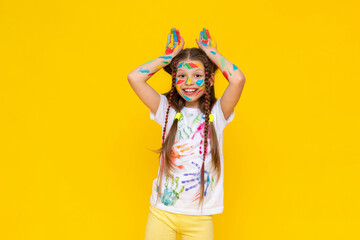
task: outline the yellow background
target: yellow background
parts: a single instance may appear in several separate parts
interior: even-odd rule
[[[360,168],[359,65],[359,5],[356,0],[328,1],[155,1],[2,1],[0,5],[0,182],[1,189],[0,208],[0,238],[5,240],[20,239],[143,239],[149,208],[152,182],[156,177],[158,165],[157,155],[149,150],[161,147],[161,127],[150,119],[150,111],[140,100],[128,84],[127,75],[132,69],[163,54],[170,28],[177,27],[185,40],[185,47],[197,47],[195,40],[204,26],[217,41],[219,52],[241,69],[246,77],[245,89],[235,110],[235,119],[225,128],[224,141],[225,175],[225,208],[222,214],[214,216],[215,239],[271,240],[360,239],[360,207],[359,172]],[[162,93],[170,89],[170,76],[160,69],[148,82],[157,92]],[[226,80],[219,71],[216,76],[216,98],[220,97],[227,86]]]

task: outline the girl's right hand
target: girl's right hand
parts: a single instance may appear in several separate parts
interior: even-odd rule
[[[179,32],[180,31],[173,27],[168,35],[167,44],[165,52],[165,55],[168,56],[175,57],[183,48],[185,42],[184,41]]]

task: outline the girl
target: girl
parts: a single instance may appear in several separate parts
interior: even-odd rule
[[[234,119],[234,108],[239,100],[245,83],[245,78],[243,74],[237,67],[218,52],[216,43],[205,27],[200,33],[200,39],[195,39],[199,48],[192,48],[182,49],[185,43],[178,30],[173,28],[168,36],[165,54],[134,69],[128,76],[128,81],[135,92],[150,110],[150,118],[160,124],[162,128],[162,147],[157,150],[160,160],[158,176],[153,182],[152,194],[150,200],[150,209],[145,234],[145,240],[176,239],[176,233],[180,233],[182,239],[213,239],[213,215],[223,213],[223,155],[222,151],[223,131],[227,124]],[[161,68],[172,76],[172,86],[170,92],[159,94],[145,82]],[[221,71],[229,83],[223,95],[219,99],[215,99],[214,82],[214,76],[217,69]]]

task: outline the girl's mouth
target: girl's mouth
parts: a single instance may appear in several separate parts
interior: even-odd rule
[[[189,91],[185,91],[185,89],[184,89],[181,90],[185,93],[185,94],[189,96],[194,95],[197,91],[199,89],[186,89],[187,90]]]

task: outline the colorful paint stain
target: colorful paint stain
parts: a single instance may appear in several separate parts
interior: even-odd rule
[[[209,52],[212,53],[214,55],[216,55],[216,52],[212,51]]]
[[[158,58],[168,59],[172,59],[172,56],[161,56]]]
[[[191,138],[193,140],[195,138],[196,134],[200,134],[201,138],[204,138],[204,132],[205,126],[205,122],[201,123],[197,128],[196,131]],[[210,128],[208,128],[208,139],[210,139]]]
[[[147,69],[144,69],[140,68],[139,71],[139,72],[144,73],[148,73],[151,72]]]
[[[161,201],[164,205],[169,206],[170,206],[174,205],[179,198],[179,196],[184,190],[185,186],[181,186],[183,187],[179,190],[178,189],[179,184],[178,186],[179,177],[174,178],[174,175],[171,175],[171,180],[172,178],[171,185],[170,187],[169,184],[169,178],[170,177],[166,176],[166,180],[164,192],[162,196],[161,197]],[[175,187],[174,185],[175,183]]]
[[[184,173],[183,176],[185,177],[189,177],[190,175],[190,179],[184,180],[180,182],[183,184],[185,184],[190,183],[191,185],[187,187],[185,187],[185,191],[188,191],[195,188],[201,184],[201,178],[200,180],[201,174],[201,166],[193,161],[190,163],[193,164],[198,170],[197,172],[193,173]],[[208,171],[204,169],[204,186],[205,184],[204,196],[207,196],[207,191],[211,181],[210,179],[210,175]],[[194,197],[193,201],[197,200],[197,193]],[[212,177],[212,181],[214,181],[213,179]],[[213,190],[213,188],[210,189]],[[194,183],[195,181],[195,185]]]
[[[179,33],[177,29],[176,31],[175,28],[172,28],[171,31],[168,36],[166,49],[165,51],[165,55],[170,55],[176,50],[180,47],[180,42],[178,41],[181,41],[180,37],[178,37]]]
[[[220,62],[221,62],[221,66],[224,67],[225,67],[225,58],[223,57],[221,57]]]
[[[181,80],[176,78],[175,80],[175,84],[178,85],[183,84],[181,83],[185,82],[185,80]]]
[[[239,69],[238,68],[234,63],[233,65],[233,70]]]
[[[203,79],[201,80],[197,80],[196,83],[198,85],[201,87],[205,86],[204,85],[204,80]]]
[[[183,67],[186,69],[191,69],[200,68],[204,69],[203,68],[201,65],[201,64],[194,62],[187,63],[183,62],[181,62],[178,67],[178,69],[179,69]]]
[[[225,78],[229,81],[228,77],[229,79],[229,77],[226,71],[224,71],[222,72]]]

